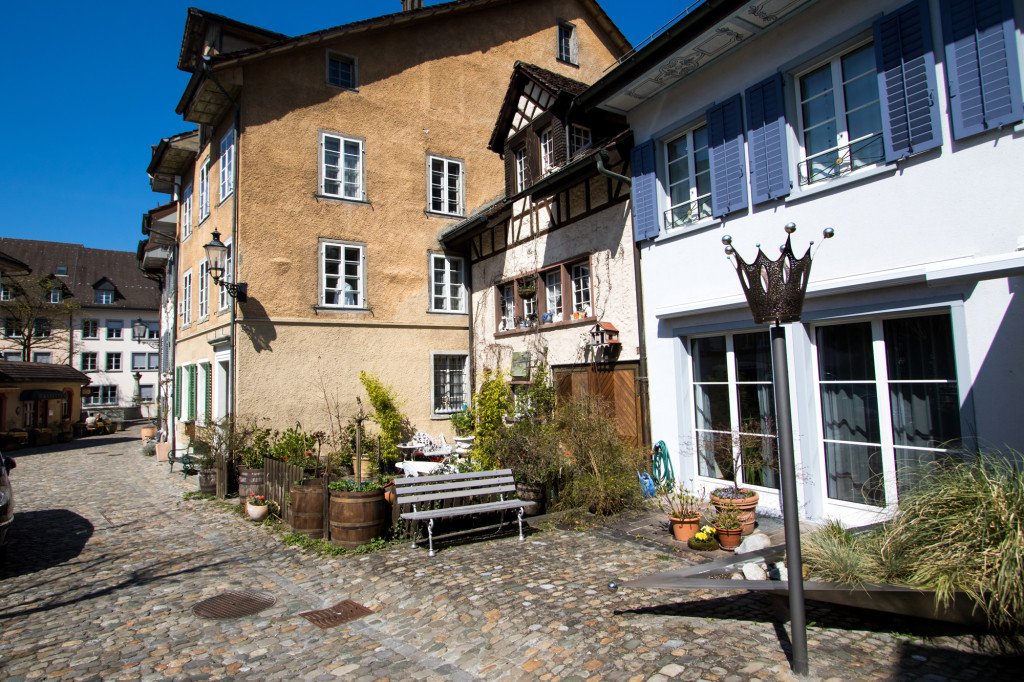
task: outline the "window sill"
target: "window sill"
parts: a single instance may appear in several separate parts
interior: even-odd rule
[[[369,201],[365,199],[356,199],[319,193],[315,193],[314,196],[317,200],[323,200],[331,202],[357,204],[370,205]]]
[[[330,89],[346,92],[358,93],[359,91],[358,86],[354,87],[347,87],[332,83],[326,82],[327,87],[332,88]]]
[[[218,205],[218,207],[224,203],[225,201],[233,196],[233,190],[224,196],[219,198]]]
[[[468,314],[466,311],[452,311],[437,309],[429,309],[426,311],[428,314],[451,315],[457,315],[464,316]]]
[[[579,64],[570,60],[567,60],[556,56],[556,60],[558,63],[574,67],[579,69]]]
[[[190,328],[191,327],[191,323],[187,323],[189,324],[185,324],[180,327],[181,330],[186,330]]]
[[[674,240],[674,239],[701,232],[709,228],[721,226],[722,222],[721,218],[708,218],[689,225],[680,227],[672,228],[655,237],[654,242],[657,243]]]
[[[456,413],[448,413],[442,414],[432,413],[431,417],[430,417],[432,421],[450,421],[452,414]]]
[[[197,325],[205,322],[209,320],[209,315],[205,315],[200,317],[199,317],[196,322]]]
[[[431,217],[446,219],[460,219],[465,218],[465,212],[457,213],[448,213],[440,211],[434,211],[430,209],[424,209],[424,214]]]
[[[204,216],[200,216],[198,221],[197,228],[203,224],[210,217],[209,213]]]
[[[495,332],[495,338],[499,338],[519,336],[539,331],[555,330],[559,329],[596,323],[596,315],[583,318],[575,319],[530,326],[526,328],[518,328],[511,330],[499,331]]]
[[[230,312],[230,306],[226,306],[222,308],[220,308],[214,313],[218,316],[224,315],[226,313]]]
[[[371,312],[370,308],[362,307],[344,307],[336,306],[314,305],[313,307],[314,311],[318,313],[322,312],[329,313],[338,313],[367,314]]]
[[[792,202],[796,202],[815,195],[862,181],[885,174],[895,174],[898,170],[896,164],[885,164],[857,171],[848,175],[830,181],[815,183],[802,189],[796,187],[784,200],[787,205]]]

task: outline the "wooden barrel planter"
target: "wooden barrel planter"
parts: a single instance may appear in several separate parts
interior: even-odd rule
[[[257,469],[238,467],[238,494],[240,499],[247,500],[251,494],[260,495],[265,495],[264,489],[265,483],[265,474],[263,468]]]
[[[322,539],[324,533],[323,520],[324,488],[322,479],[308,479],[297,483],[293,483],[289,489],[290,502],[288,509],[288,523],[293,531],[315,539]]]
[[[204,469],[199,471],[199,484],[200,492],[207,495],[216,495],[217,489],[217,469]]]
[[[523,517],[536,516],[544,513],[545,509],[545,488],[543,484],[536,484],[516,483],[516,491],[518,499],[525,501],[532,501],[537,504],[526,508]]]
[[[388,506],[385,501],[383,488],[366,492],[330,491],[330,541],[336,546],[353,549],[366,544],[385,533],[389,521]]]

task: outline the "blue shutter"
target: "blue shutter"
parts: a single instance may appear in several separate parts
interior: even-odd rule
[[[632,192],[634,237],[636,241],[657,237],[660,231],[658,215],[657,184],[655,157],[655,145],[652,139],[632,148],[631,156]]]
[[[719,217],[747,207],[747,198],[744,153],[744,142],[741,99],[739,94],[708,110],[706,116],[708,128],[710,166],[712,190],[712,216]]]
[[[927,0],[917,0],[878,20],[874,24],[874,43],[886,161],[891,162],[941,145],[941,132],[936,93],[935,65],[927,4]]]
[[[1010,0],[944,0],[941,4],[946,67],[953,123],[953,139],[960,139],[1024,119],[1019,66],[1014,36],[1013,15]]]
[[[782,74],[776,75],[748,89],[745,94],[747,106],[747,139],[751,187],[752,203],[756,204],[786,196],[791,191],[787,147]]]

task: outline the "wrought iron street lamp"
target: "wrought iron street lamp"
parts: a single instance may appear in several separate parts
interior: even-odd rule
[[[228,247],[219,240],[220,232],[214,229],[211,241],[204,245],[207,259],[207,270],[214,283],[224,288],[230,296],[240,302],[247,302],[247,285],[244,281],[236,283],[224,280],[226,259]]]
[[[773,363],[773,386],[775,395],[785,536],[793,665],[794,672],[801,676],[808,673],[806,627],[795,471],[790,393],[788,378],[788,365],[783,322],[799,322],[812,263],[811,244],[803,257],[798,259],[792,250],[791,236],[797,229],[793,222],[785,226],[787,240],[780,248],[781,256],[773,261],[758,248],[757,257],[748,264],[732,246],[732,238],[728,235],[721,237],[728,257],[735,257],[737,274],[756,324],[774,324],[770,331]],[[826,228],[823,233],[825,240],[834,237],[834,229]]]

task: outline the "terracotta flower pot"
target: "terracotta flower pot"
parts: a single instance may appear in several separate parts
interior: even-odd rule
[[[249,516],[253,521],[260,522],[266,519],[269,514],[269,505],[264,505],[258,506],[246,503],[246,510]]]
[[[686,542],[699,530],[700,524],[700,517],[689,518],[681,519],[669,516],[672,533],[675,539],[681,542]]]
[[[397,497],[395,483],[391,483],[384,488],[384,496],[385,500],[389,505],[393,505],[395,502]]]
[[[726,529],[716,528],[716,533],[718,537],[718,541],[721,549],[728,551],[734,551],[736,547],[740,544],[742,537],[742,529]]]
[[[755,492],[740,488],[754,494],[750,497],[738,498],[734,499],[730,498],[725,498],[712,494],[710,496],[710,501],[719,511],[725,507],[732,506],[739,512],[743,523],[742,532],[743,535],[748,535],[753,532],[755,524],[755,512],[759,499],[759,495]]]

